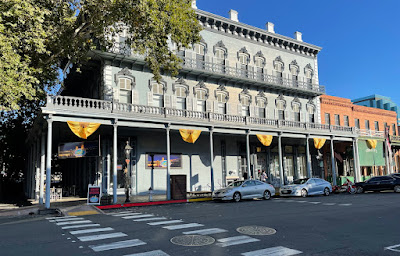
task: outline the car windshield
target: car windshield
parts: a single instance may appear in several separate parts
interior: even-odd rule
[[[306,183],[309,179],[307,178],[305,179],[300,179],[294,180],[293,184],[302,184]]]
[[[238,187],[242,185],[244,181],[236,181],[232,183],[227,187]]]

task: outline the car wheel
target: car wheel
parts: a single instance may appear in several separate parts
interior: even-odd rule
[[[236,202],[239,202],[241,200],[241,196],[239,192],[235,192],[233,196],[233,200]]]
[[[329,188],[327,186],[324,190],[324,196],[329,196],[330,192]]]
[[[400,186],[398,185],[397,184],[394,188],[394,192],[399,193],[400,193]]]
[[[302,197],[307,197],[308,195],[308,193],[306,189],[302,189],[301,194]]]
[[[267,190],[265,191],[264,192],[263,197],[265,200],[269,200],[271,197],[271,193]]]
[[[361,187],[357,187],[356,190],[358,194],[360,194],[364,192],[364,189]]]

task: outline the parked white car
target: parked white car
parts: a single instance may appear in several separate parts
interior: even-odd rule
[[[316,178],[307,178],[303,179],[300,179],[296,180],[290,185],[286,185],[280,188],[280,195],[283,196],[299,196],[306,197],[309,195],[323,195],[328,196],[332,191],[332,187],[330,183],[322,179]]]
[[[213,200],[232,200],[238,202],[242,199],[262,198],[266,200],[270,199],[271,197],[275,195],[275,189],[272,185],[262,182],[258,180],[247,180],[245,181],[236,181],[230,184],[228,187],[214,191],[212,195]]]

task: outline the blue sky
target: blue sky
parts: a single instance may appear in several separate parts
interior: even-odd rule
[[[260,0],[197,0],[197,7],[202,10],[226,17],[228,17],[228,10],[233,9],[239,12],[239,21],[257,27],[265,29],[265,23],[269,21],[275,24],[275,32],[292,38],[295,31],[303,32],[303,41],[322,47],[322,51],[318,54],[320,84],[326,86],[327,94],[342,97],[353,99],[375,94],[391,97],[396,103],[400,105],[400,78],[400,21],[400,0],[383,0],[379,1],[365,0],[306,0],[300,1],[290,0],[282,1]]]

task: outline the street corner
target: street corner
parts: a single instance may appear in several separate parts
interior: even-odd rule
[[[87,205],[82,205],[82,206],[71,208],[73,209],[61,209],[63,215],[68,216],[80,216],[91,215],[102,214],[103,212],[99,209],[93,206]]]

